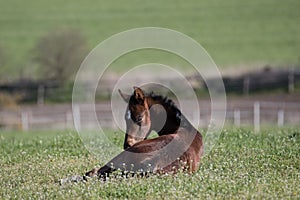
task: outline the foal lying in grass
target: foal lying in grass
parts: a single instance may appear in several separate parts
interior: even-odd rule
[[[134,91],[132,95],[126,95],[119,91],[121,96],[128,104],[125,115],[126,125],[126,133],[124,143],[124,151],[115,157],[101,168],[95,168],[88,172],[83,176],[72,177],[71,181],[87,180],[87,177],[93,177],[97,176],[104,180],[113,172],[119,169],[124,176],[132,175],[138,173],[144,173],[142,172],[163,174],[174,173],[181,169],[187,172],[195,172],[199,166],[201,156],[203,152],[203,146],[202,135],[191,124],[174,104],[172,100],[153,93],[145,94],[143,90],[134,86]],[[156,131],[160,137],[152,139],[147,139],[152,130]]]

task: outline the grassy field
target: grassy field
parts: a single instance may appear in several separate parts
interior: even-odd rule
[[[32,77],[36,75],[36,66],[32,64],[31,59],[35,53],[32,50],[39,38],[54,30],[62,28],[73,28],[81,32],[86,37],[90,50],[100,42],[112,35],[125,30],[138,27],[151,26],[165,27],[180,31],[194,38],[206,48],[218,65],[222,67],[243,66],[260,66],[265,64],[284,65],[299,63],[300,41],[300,28],[299,24],[300,18],[300,0],[294,0],[279,1],[275,0],[257,0],[249,1],[231,0],[225,1],[219,0],[209,1],[187,0],[189,1],[172,0],[160,1],[156,0],[152,1],[131,0],[99,1],[88,0],[84,1],[77,0],[72,2],[59,0],[47,1],[30,0],[26,1],[12,0],[8,1],[0,0],[0,47],[4,50],[6,64],[0,67],[0,77],[6,79],[11,77],[26,76]],[[116,70],[128,66],[132,66],[146,62],[156,62],[174,65],[180,65],[184,64],[173,57],[163,54],[159,56],[155,53],[141,53],[119,62],[116,66]]]
[[[77,133],[69,132],[0,132],[0,139],[0,174],[1,178],[0,187],[0,199],[103,199],[107,198],[138,199],[173,199],[177,198],[246,199],[252,198],[261,199],[300,199],[300,133],[299,129],[279,130],[267,130],[257,134],[245,129],[224,130],[217,146],[208,156],[204,157],[200,168],[195,174],[191,175],[180,173],[174,176],[167,176],[163,177],[153,176],[148,178],[112,179],[104,183],[95,180],[85,183],[71,184],[60,186],[57,181],[70,175],[81,174],[96,165],[103,165],[101,161],[96,160],[90,153],[85,150]],[[110,136],[117,145],[121,144],[123,139],[121,133],[109,132]]]

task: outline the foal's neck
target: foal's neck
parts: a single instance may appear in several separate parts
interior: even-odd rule
[[[158,96],[153,97],[149,96],[147,99],[148,106],[151,112],[150,114],[151,122],[151,129],[155,131],[160,135],[164,135],[176,133],[180,125],[181,119],[182,121],[182,116],[180,111],[174,104],[171,100]],[[152,109],[150,108],[155,105],[159,105],[161,106],[154,108],[156,109]],[[162,118],[162,113],[164,113],[164,115]]]

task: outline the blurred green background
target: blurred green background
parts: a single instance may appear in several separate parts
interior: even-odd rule
[[[189,0],[185,1],[175,0],[153,1],[131,0],[98,1],[90,0],[61,1],[57,0],[48,1],[40,0],[29,0],[25,1],[17,0],[0,0],[0,59],[2,59],[0,70],[0,80],[10,80],[22,77],[35,78],[39,76],[39,65],[31,60],[37,53],[34,49],[40,39],[51,32],[60,29],[69,29],[78,30],[87,41],[88,50],[92,49],[100,42],[114,34],[137,27],[154,26],[173,29],[184,33],[198,41],[208,52],[222,71],[239,69],[243,70],[267,65],[288,67],[299,63],[300,55],[300,0],[281,1],[277,0],[254,0],[250,1],[238,0],[215,0],[209,1]],[[141,53],[119,62],[115,67],[115,71],[119,71],[124,65],[139,64],[136,60],[145,54]],[[157,63],[164,59],[169,59],[171,64],[179,61],[172,61],[173,57],[156,56],[154,52],[153,57]]]

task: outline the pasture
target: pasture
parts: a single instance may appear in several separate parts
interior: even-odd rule
[[[61,186],[57,182],[62,178],[76,174],[81,174],[95,166],[104,165],[102,161],[97,159],[85,149],[77,133],[73,131],[59,131],[45,132],[41,131],[31,132],[12,132],[4,131],[0,132],[0,174],[1,178],[0,187],[0,199],[103,199],[107,198],[136,199],[165,199],[186,198],[239,199],[243,198],[270,199],[276,198],[281,199],[300,199],[300,129],[272,129],[268,128],[259,133],[254,133],[248,129],[229,129],[223,131],[216,147],[202,160],[199,171],[191,175],[180,173],[173,176],[151,176],[147,178],[135,178],[125,179],[119,178],[111,179],[106,182],[101,182],[97,180],[92,180],[86,183],[69,184]],[[107,134],[116,145],[122,146],[124,134],[120,132],[108,131]]]
[[[91,0],[83,1],[77,0],[72,2],[55,0],[51,1],[45,1],[29,0],[25,2],[16,0],[0,1],[0,45],[5,55],[5,65],[1,66],[0,73],[4,78],[22,76],[35,78],[38,74],[37,66],[31,62],[35,53],[33,49],[40,38],[52,31],[64,28],[71,28],[81,32],[87,40],[90,49],[94,48],[97,44],[114,34],[136,27],[155,26],[173,29],[185,33],[203,45],[220,68],[231,67],[262,66],[266,64],[277,65],[299,64],[300,28],[299,24],[300,14],[300,0],[288,0],[284,1],[268,0],[263,1],[258,0],[248,1],[231,0],[199,1],[195,0],[183,1],[173,0],[159,1],[155,0],[146,2],[138,0],[95,1]],[[121,59],[115,63],[114,71],[119,71],[123,68],[129,67],[148,62],[153,62],[185,67],[187,63],[180,59],[162,52],[141,52],[133,55],[126,55],[127,59]]]

